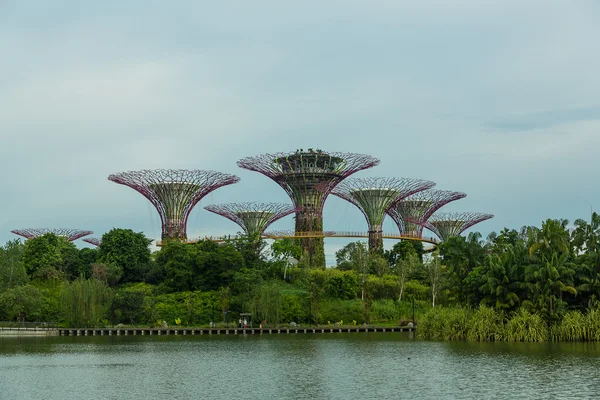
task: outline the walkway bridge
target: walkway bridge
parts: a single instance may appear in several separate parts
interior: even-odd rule
[[[262,239],[284,239],[288,238],[292,239],[311,238],[368,238],[368,232],[336,231],[310,232],[306,232],[282,231],[270,231],[262,234]],[[395,233],[388,233],[384,232],[381,237],[384,239],[409,240],[418,241],[436,246],[441,242],[433,237],[422,237],[415,235]],[[228,235],[226,236],[206,236],[198,238],[188,239],[186,243],[192,244],[202,240],[209,240],[217,242],[223,242],[231,240],[238,240],[237,236]],[[162,246],[162,242],[158,241],[156,246]]]
[[[54,335],[58,335],[58,326],[56,323],[48,322],[31,322],[9,321],[0,321],[0,336],[12,336],[16,335],[21,336],[33,336]]]

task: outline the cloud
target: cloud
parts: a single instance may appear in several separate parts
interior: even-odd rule
[[[594,39],[600,35],[600,28],[594,18],[600,6],[592,3],[563,4],[538,1],[489,1],[484,5],[470,1],[368,2],[349,1],[285,3],[274,0],[207,4],[189,1],[177,2],[80,3],[66,0],[47,6],[4,1],[0,21],[0,50],[4,56],[0,71],[0,164],[3,193],[0,214],[0,240],[11,239],[10,228],[33,226],[89,228],[101,234],[114,226],[131,228],[156,238],[160,233],[157,214],[140,194],[105,180],[109,174],[123,170],[151,168],[188,168],[213,169],[241,176],[241,183],[214,191],[202,204],[250,200],[290,202],[279,185],[257,173],[238,169],[234,162],[245,156],[310,147],[375,155],[382,164],[356,176],[407,176],[434,180],[439,188],[466,191],[468,198],[449,205],[447,210],[491,212],[498,216],[473,229],[488,231],[536,223],[549,216],[573,218],[589,215],[589,204],[600,204],[600,188],[592,184],[600,173],[597,160],[600,83],[596,78],[600,62]],[[339,199],[329,199],[325,211],[326,229],[357,231],[366,229],[363,215]],[[237,233],[236,225],[197,207],[190,218],[191,234]],[[325,241],[329,264],[333,263],[335,251],[347,243],[337,239]],[[292,229],[293,221],[286,218],[277,229]]]

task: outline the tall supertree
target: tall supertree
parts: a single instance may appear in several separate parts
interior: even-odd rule
[[[423,226],[432,215],[443,206],[453,201],[466,197],[465,193],[453,191],[435,190],[424,190],[416,193],[396,203],[387,210],[387,214],[394,220],[401,234],[418,238],[422,237]]]
[[[297,211],[292,205],[279,203],[268,203],[245,202],[241,203],[234,203],[215,205],[211,205],[204,207],[207,210],[227,218],[236,223],[240,226],[248,237],[252,239],[258,239],[268,226],[274,222]]]
[[[95,237],[90,237],[82,239],[85,242],[93,245],[97,247],[99,247],[101,243],[101,238]]]
[[[480,222],[493,218],[494,214],[488,214],[473,212],[460,212],[456,213],[443,213],[433,214],[424,225],[425,227],[433,232],[443,241],[447,240],[452,237],[458,236],[467,229]]]
[[[11,231],[11,233],[22,236],[28,239],[32,239],[46,234],[51,233],[57,236],[63,237],[69,241],[74,241],[82,237],[89,235],[93,233],[92,231],[84,230],[73,229],[59,228],[54,229],[48,228],[29,228],[25,229],[16,229]]]
[[[124,172],[110,175],[108,179],[114,182],[131,187],[147,198],[158,211],[162,224],[162,240],[187,240],[187,222],[189,215],[196,204],[209,193],[220,187],[239,182],[239,177],[232,175],[213,171],[197,170],[157,169],[159,170],[144,170]]]
[[[368,226],[369,247],[370,251],[377,251],[383,248],[382,225],[387,211],[395,203],[411,195],[433,187],[435,183],[430,181],[412,178],[392,178],[371,177],[367,178],[351,178],[343,181],[332,190],[332,194],[348,201],[358,207],[367,220]]]
[[[325,201],[330,192],[344,179],[356,172],[379,164],[379,160],[371,156],[348,153],[330,153],[319,150],[308,149],[307,152],[301,149],[290,153],[266,154],[242,159],[237,163],[239,167],[258,172],[272,179],[284,189],[290,197],[296,209],[295,229],[297,233],[308,232],[323,232],[323,218],[322,214]],[[300,245],[309,253],[311,266],[325,266],[324,243],[322,238],[300,238]],[[319,190],[315,187],[327,183],[326,190]]]

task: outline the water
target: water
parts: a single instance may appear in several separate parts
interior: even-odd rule
[[[346,334],[235,336],[231,335],[150,337],[146,336],[15,338],[0,338],[0,399],[138,399],[147,397],[184,399],[241,397],[245,398],[342,399],[366,398],[449,399],[600,399],[600,345],[594,343],[558,344],[552,343],[538,344],[430,342],[411,340],[405,335],[397,333]]]

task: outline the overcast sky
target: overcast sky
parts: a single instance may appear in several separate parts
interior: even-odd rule
[[[0,164],[1,174],[0,243],[15,238],[10,229],[36,227],[68,227],[94,230],[97,237],[114,227],[131,228],[157,240],[161,235],[158,215],[145,198],[133,190],[106,180],[109,174],[125,170],[161,168],[210,169],[239,175],[241,183],[219,189],[204,199],[194,211],[188,225],[188,236],[237,233],[238,226],[201,208],[208,204],[239,201],[289,201],[284,191],[265,176],[238,168],[235,161],[246,156],[311,147],[331,151],[366,153],[378,157],[382,164],[354,176],[419,177],[437,182],[437,189],[465,191],[469,196],[446,207],[448,211],[486,211],[497,216],[473,228],[483,233],[541,223],[545,218],[589,219],[590,209],[600,210],[600,51],[600,3],[596,1],[509,0],[415,1],[388,0],[292,1],[271,0],[235,1],[55,1],[0,0]],[[332,196],[325,206],[325,230],[367,230],[364,218],[354,206]],[[341,238],[325,241],[329,265],[334,262],[333,253],[348,242]],[[272,229],[294,229],[292,216],[275,223]],[[385,231],[394,231],[391,221],[385,222]]]

